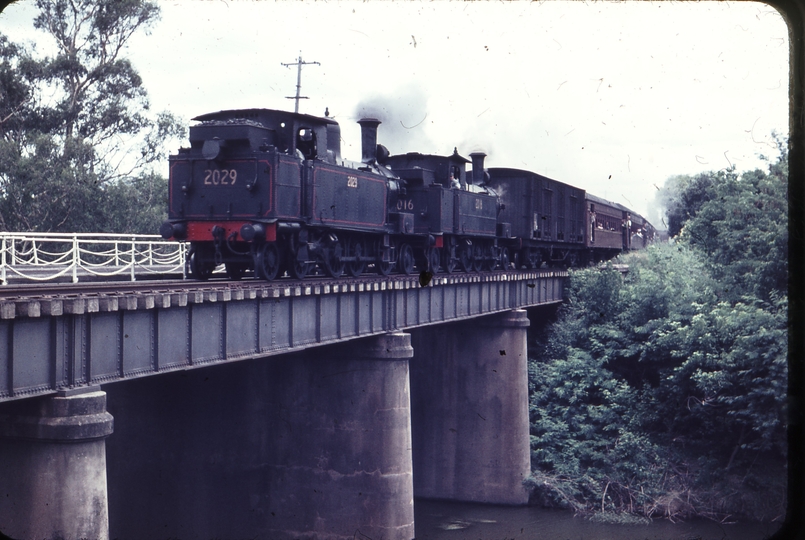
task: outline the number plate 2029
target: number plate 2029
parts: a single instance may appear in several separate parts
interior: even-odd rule
[[[204,169],[203,174],[203,184],[206,186],[222,186],[235,185],[238,179],[238,171],[234,168],[229,169],[227,168],[222,168],[220,169],[217,168],[213,169]]]

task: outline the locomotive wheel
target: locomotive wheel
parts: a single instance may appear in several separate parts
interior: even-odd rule
[[[212,274],[215,268],[215,265],[213,261],[207,259],[202,252],[203,250],[196,248],[190,254],[187,260],[187,270],[190,277],[200,280],[207,280]]]
[[[408,244],[403,244],[401,247],[399,257],[399,270],[404,274],[409,275],[414,272],[415,261],[412,247]]]
[[[300,248],[289,247],[286,260],[284,265],[290,277],[294,279],[303,279],[311,272],[311,264],[304,261],[300,261],[298,256]]]
[[[440,264],[441,256],[439,248],[431,248],[428,253],[428,271],[434,274],[438,273],[440,269]]]
[[[365,261],[359,260],[351,261],[347,264],[347,272],[353,277],[358,277],[363,273],[366,264]],[[351,248],[349,251],[349,255],[359,259],[364,256],[364,251],[362,243],[359,241],[353,241],[355,242],[350,244]]]
[[[296,260],[288,264],[288,271],[290,276],[295,279],[304,279],[308,274],[310,270],[310,264]]]
[[[479,272],[482,268],[483,260],[483,251],[481,245],[475,244],[472,251],[472,264],[474,271]]]
[[[275,243],[271,242],[265,244],[260,248],[255,258],[255,274],[257,278],[271,281],[277,277],[281,264],[281,257],[280,252]]]
[[[497,265],[498,261],[494,254],[492,246],[488,246],[485,252],[482,262],[483,269],[486,271],[493,271]]]
[[[441,267],[446,273],[451,274],[455,271],[457,264],[456,260],[451,253],[452,249],[447,248],[443,250],[444,258]]]
[[[464,272],[470,272],[472,269],[472,246],[468,245],[463,245],[458,248],[459,250],[459,261]]]
[[[380,261],[376,263],[376,269],[378,274],[382,276],[388,276],[391,272],[394,263]]]
[[[326,249],[323,255],[324,268],[327,275],[332,278],[339,278],[343,274],[345,266],[344,262],[340,259],[343,253],[343,248],[341,242],[334,242]]]
[[[378,241],[376,247],[377,259],[375,263],[375,269],[378,274],[382,276],[388,276],[394,267],[396,260],[394,245],[387,247],[382,245],[382,243]],[[390,261],[383,261],[384,255],[388,253]]]
[[[242,279],[247,267],[244,263],[236,262],[226,262],[225,265],[226,272],[229,279],[236,281]]]
[[[510,270],[510,265],[508,249],[506,248],[502,248],[500,258],[500,264],[503,270],[506,271]]]

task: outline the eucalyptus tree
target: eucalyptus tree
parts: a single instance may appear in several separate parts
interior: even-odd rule
[[[125,54],[130,39],[137,32],[147,32],[159,18],[159,5],[147,0],[36,0],[37,13],[33,25],[44,34],[36,45],[46,47],[50,55],[37,55],[36,46],[14,43],[0,35],[0,213],[1,224],[5,229],[78,231],[121,228],[114,205],[129,206],[136,201],[111,199],[110,194],[132,193],[132,189],[109,190],[115,184],[142,185],[142,178],[153,178],[154,168],[163,157],[162,142],[182,135],[183,125],[169,112],[153,113],[140,75]],[[129,211],[138,212],[136,203]]]

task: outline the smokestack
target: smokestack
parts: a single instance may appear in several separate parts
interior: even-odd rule
[[[367,163],[372,163],[376,161],[377,143],[377,127],[381,122],[374,118],[364,118],[358,121],[358,122],[361,127],[362,145],[362,162]]]
[[[469,155],[472,161],[472,183],[475,185],[482,185],[484,181],[484,161],[486,154],[482,152],[474,152]]]

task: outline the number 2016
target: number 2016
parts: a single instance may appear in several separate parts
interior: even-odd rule
[[[205,169],[204,185],[235,185],[237,178],[237,170],[233,169]]]

